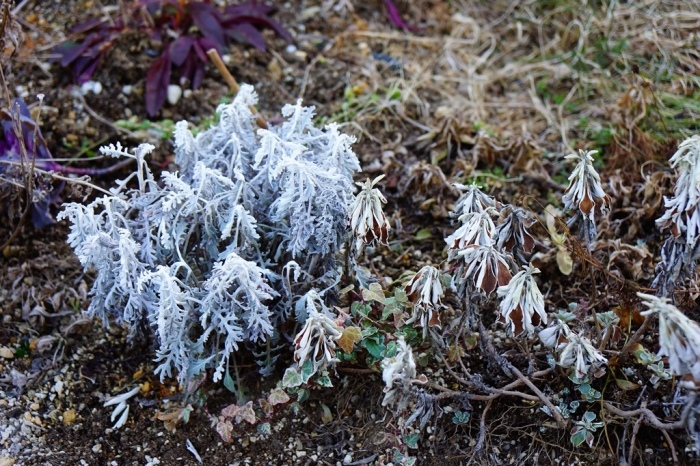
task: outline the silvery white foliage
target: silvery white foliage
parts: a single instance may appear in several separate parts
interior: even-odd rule
[[[480,211],[470,212],[460,215],[459,220],[462,224],[452,235],[448,236],[445,240],[450,248],[450,254],[454,257],[457,251],[462,250],[469,246],[474,245],[478,246],[492,244],[496,233],[496,227],[491,216],[498,215],[494,208],[489,207]]]
[[[381,175],[373,180],[368,179],[363,183],[356,183],[361,189],[352,202],[351,211],[351,229],[355,238],[355,244],[358,255],[365,244],[370,245],[377,241],[384,244],[387,244],[390,227],[381,205],[387,202],[379,189],[374,186],[386,175]]]
[[[603,365],[607,363],[607,359],[595,348],[589,339],[574,332],[570,332],[566,337],[568,341],[559,346],[560,352],[558,362],[559,365],[566,368],[573,366],[576,378],[582,379],[588,375],[591,368],[596,371]]]
[[[200,324],[204,330],[197,344],[206,347],[205,354],[216,355],[217,364],[213,379],[218,382],[226,368],[231,354],[238,349],[238,343],[244,341],[258,342],[273,334],[272,316],[264,302],[273,299],[277,294],[268,284],[265,278],[265,271],[252,262],[244,260],[235,253],[231,253],[223,261],[215,263],[211,275],[202,285],[202,293],[200,313]]]
[[[670,159],[671,166],[677,170],[678,174],[673,197],[663,199],[666,210],[663,216],[656,221],[660,228],[665,229],[670,228],[673,236],[680,237],[689,245],[695,245],[700,229],[700,135],[695,135],[683,141],[674,155]]]
[[[534,239],[527,229],[533,225],[535,220],[528,212],[521,208],[508,205],[502,210],[503,221],[497,226],[496,240],[496,244],[499,249],[510,252],[522,262],[525,262],[524,253],[530,253],[534,247]]]
[[[700,381],[700,325],[686,316],[666,299],[642,293],[636,294],[643,300],[643,304],[649,309],[641,314],[645,316],[659,314],[659,342],[660,348],[658,353],[659,357],[667,356],[669,368],[672,373],[681,377],[690,375],[696,382]]]
[[[337,257],[348,231],[354,187],[352,177],[361,167],[351,148],[354,138],[343,134],[334,123],[320,130],[313,125],[313,109],[300,104],[284,106],[285,123],[258,131],[250,106],[258,101],[252,87],[244,85],[232,103],[219,106],[219,122],[194,137],[185,121],[175,125],[175,151],[180,173],[165,173],[160,184],[156,182],[144,159],[154,146],[142,145],[131,153],[118,144],[101,149],[107,156],[136,158],[136,170],[103,197],[85,206],[69,203],[61,215],[72,223],[69,240],[85,267],[97,270],[89,314],[102,318],[106,325],[111,314],[135,331],[148,322],[156,333],[158,370],[162,377],[178,374],[181,383],[209,368],[215,369],[215,380],[221,379],[232,353],[244,343],[255,353],[256,345],[268,347],[276,345],[279,326],[287,319],[297,297],[317,286],[323,296],[329,296],[341,274]],[[325,305],[319,297],[302,302],[305,315],[308,302],[321,309]],[[267,363],[275,358],[268,352],[262,356]],[[297,264],[285,273],[284,264]]]
[[[138,386],[127,392],[109,399],[102,405],[105,407],[116,405],[110,419],[113,423],[118,416],[121,415],[112,428],[117,429],[125,425],[128,418],[129,410],[128,400],[136,395],[140,390],[140,386]]]
[[[680,144],[678,150],[670,160],[671,166],[677,170],[678,174],[673,197],[664,199],[666,210],[663,216],[656,221],[657,225],[663,230],[670,229],[672,236],[665,241],[661,252],[662,260],[656,268],[657,276],[652,284],[662,296],[671,296],[677,282],[690,276],[695,267],[695,263],[700,257],[700,212],[698,212],[700,196],[700,136],[696,135],[687,139]]]
[[[533,276],[541,271],[533,266],[525,266],[523,270],[514,275],[508,284],[497,289],[497,294],[502,300],[500,304],[500,320],[510,327],[510,332],[516,337],[524,333],[528,337],[532,336],[537,326],[547,323],[547,315],[544,308],[544,299]]]
[[[482,192],[480,188],[476,185],[464,185],[456,183],[453,185],[462,192],[462,193],[455,206],[454,210],[450,215],[455,218],[459,218],[466,214],[481,212],[489,208],[497,208],[497,203],[492,197]]]
[[[342,336],[342,328],[330,317],[324,313],[317,310],[314,304],[319,301],[316,291],[311,290],[312,295],[307,301],[307,318],[303,327],[294,340],[296,347],[294,359],[297,363],[298,367],[302,367],[307,360],[311,361],[315,373],[339,361],[334,355],[337,347],[336,341]]]
[[[580,150],[578,154],[567,155],[566,159],[578,160],[577,164],[569,178],[569,185],[562,199],[566,209],[576,211],[575,215],[567,222],[570,227],[580,218],[582,219],[581,230],[586,242],[590,244],[596,236],[595,214],[604,212],[609,209],[610,199],[602,189],[600,177],[593,165],[593,155],[599,151],[586,151]]]
[[[192,175],[192,170],[198,161],[204,162],[206,166],[220,170],[224,175],[233,178],[236,169],[247,176],[251,175],[250,169],[254,155],[258,148],[258,141],[256,137],[256,119],[249,107],[257,103],[258,98],[252,86],[243,84],[231,103],[218,105],[217,112],[219,116],[219,122],[209,129],[200,133],[195,138],[189,130],[187,121],[177,122],[174,133],[176,158],[175,163],[179,166],[184,179],[189,180]]]
[[[409,387],[413,379],[416,379],[416,365],[411,348],[405,341],[403,337],[399,337],[397,341],[398,347],[396,355],[391,358],[386,358],[381,361],[382,373],[382,377],[385,384],[384,390],[385,394],[382,402],[382,406],[393,404],[398,400],[401,390]]]
[[[537,335],[546,347],[557,349],[568,342],[568,336],[572,333],[567,323],[574,319],[574,314],[566,312],[552,314],[556,317],[551,323],[549,327],[542,330]]]
[[[149,285],[154,290],[156,298],[150,307],[149,317],[150,323],[155,328],[159,346],[156,351],[156,357],[155,361],[160,363],[154,372],[161,375],[161,379],[165,377],[172,377],[175,368],[179,380],[182,384],[186,380],[191,363],[195,358],[193,342],[189,339],[189,333],[195,318],[199,302],[192,294],[191,288],[180,280],[177,276],[180,269],[188,267],[183,263],[176,263],[170,267],[159,264],[156,270],[143,273],[139,282],[139,289],[142,293]]]
[[[458,251],[457,256],[461,262],[457,271],[456,275],[468,285],[474,291],[478,289],[482,290],[486,295],[490,295],[498,286],[506,286],[512,278],[508,258],[491,243],[483,245],[472,245]]]
[[[433,326],[440,327],[441,324],[439,312],[445,307],[442,303],[442,299],[444,292],[441,272],[433,266],[423,266],[411,279],[406,285],[404,289],[408,298],[413,304],[413,312],[411,318],[406,321],[406,324],[416,322],[416,325],[423,327],[423,338],[426,338],[428,331],[428,327]]]

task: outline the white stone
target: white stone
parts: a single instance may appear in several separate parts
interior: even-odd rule
[[[182,96],[183,92],[182,88],[176,84],[168,85],[167,92],[167,100],[170,105],[175,105],[179,101]]]
[[[82,95],[86,95],[90,92],[97,95],[101,93],[103,88],[101,83],[97,81],[87,81],[81,85],[81,89],[80,90]]]
[[[133,90],[133,86],[131,85],[124,85],[121,90],[121,93],[125,95],[129,95],[131,94]]]

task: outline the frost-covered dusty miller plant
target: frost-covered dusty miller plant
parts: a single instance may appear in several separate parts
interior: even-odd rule
[[[351,146],[353,138],[341,133],[334,123],[321,130],[313,126],[313,109],[300,104],[283,106],[284,123],[268,130],[257,130],[251,108],[258,100],[251,86],[243,86],[232,103],[219,106],[219,124],[193,137],[184,121],[175,126],[175,153],[180,172],[164,174],[160,183],[155,180],[144,159],[154,146],[142,145],[130,153],[118,144],[101,149],[107,155],[137,159],[136,171],[111,190],[111,194],[86,205],[68,204],[60,216],[71,221],[69,241],[85,267],[97,270],[88,314],[108,324],[110,316],[129,326],[132,333],[150,326],[157,338],[157,371],[162,377],[177,374],[181,383],[212,367],[215,380],[228,379],[232,354],[244,345],[258,355],[263,374],[268,372],[275,358],[269,349],[278,346],[280,324],[293,317],[292,308],[309,291],[327,299],[342,275],[338,253],[347,240],[353,189],[352,175],[361,169]],[[303,324],[307,313],[298,311],[296,318]],[[320,355],[314,352],[312,358],[318,363]]]
[[[672,235],[665,241],[661,252],[662,260],[656,268],[657,276],[652,284],[661,296],[671,296],[678,282],[691,276],[700,255],[700,213],[699,209],[700,197],[700,136],[696,135],[682,142],[677,151],[670,160],[671,166],[677,170],[678,174],[673,197],[663,199],[667,211],[656,221],[657,225],[663,230],[669,229]]]

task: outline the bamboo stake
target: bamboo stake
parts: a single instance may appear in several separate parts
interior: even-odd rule
[[[240,87],[235,79],[229,71],[220,56],[216,49],[212,48],[206,52],[209,57],[223,77],[231,91],[236,95],[239,91]],[[256,122],[259,127],[263,129],[268,129],[267,123],[262,116],[254,106],[250,105],[249,107],[251,111],[256,117]]]

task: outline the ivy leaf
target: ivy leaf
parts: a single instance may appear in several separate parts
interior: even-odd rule
[[[315,369],[313,364],[311,360],[307,360],[304,364],[301,369],[301,376],[303,383],[307,383],[308,381],[315,372]]]
[[[283,387],[287,388],[300,386],[303,382],[301,375],[295,368],[287,368],[283,377],[282,382]]]
[[[257,426],[257,433],[263,435],[271,435],[271,426],[269,422],[264,422],[266,423],[262,423]]]
[[[256,420],[256,416],[253,407],[253,402],[249,401],[244,405],[239,407],[236,414],[235,419],[236,423],[240,423],[241,421],[245,421],[251,424],[255,424]]]
[[[384,359],[385,358],[391,358],[395,357],[398,351],[398,346],[396,342],[397,341],[390,341],[386,346],[386,348],[383,354]]]
[[[376,283],[371,283],[368,289],[362,289],[362,294],[363,300],[368,301],[374,301],[378,302],[383,305],[387,302],[382,288],[380,284]]]
[[[323,376],[319,376],[316,380],[319,385],[323,387],[333,387],[333,385],[328,375],[321,375]]]
[[[232,423],[228,420],[222,420],[217,423],[216,428],[217,433],[221,436],[222,440],[227,443],[232,443],[232,437],[233,427]]]
[[[341,336],[337,341],[337,343],[346,354],[352,352],[354,347],[355,343],[362,339],[362,334],[361,330],[357,327],[347,327],[343,332]]]
[[[419,433],[413,433],[407,435],[403,437],[403,442],[411,449],[417,449],[418,447],[418,441],[420,437]]]
[[[383,343],[384,336],[380,335],[374,335],[370,338],[367,338],[362,341],[362,344],[373,357],[377,359],[381,359],[386,347]]]
[[[308,389],[300,389],[298,393],[297,394],[297,403],[301,403],[305,401],[309,398],[310,392]]]
[[[288,395],[283,389],[279,388],[274,388],[271,392],[268,397],[268,401],[271,406],[273,406],[286,403],[290,401],[290,397]]]

